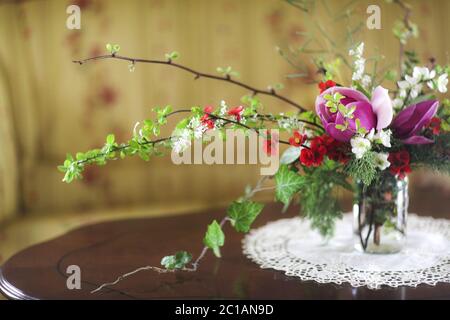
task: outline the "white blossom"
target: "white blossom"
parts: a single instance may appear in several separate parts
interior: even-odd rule
[[[364,75],[362,78],[361,82],[363,86],[363,87],[367,88],[371,85],[372,81],[372,78],[368,75]]]
[[[399,97],[402,99],[405,99],[407,95],[407,93],[405,89],[400,89],[399,93]]]
[[[206,133],[207,129],[207,126],[202,123],[199,118],[200,117],[193,117],[190,121],[188,127],[191,128],[195,139],[198,139],[202,137],[205,131]]]
[[[223,99],[220,103],[221,108],[220,108],[219,112],[219,116],[223,116],[226,115],[228,106],[227,105],[225,101]]]
[[[284,113],[280,113],[281,118],[277,121],[279,128],[285,129],[286,130],[290,132],[293,130],[302,130],[304,126],[303,125],[298,119],[298,118],[294,116],[290,117],[284,116]]]
[[[376,153],[375,156],[375,162],[377,166],[380,170],[384,170],[390,166],[390,162],[388,160],[388,154],[386,153]]]
[[[352,151],[355,155],[356,159],[361,159],[365,153],[371,149],[371,144],[370,140],[360,136],[355,136],[357,137],[352,138],[350,142],[352,147]]]
[[[349,55],[352,56],[361,56],[363,54],[364,50],[364,42],[360,43],[355,49],[350,49],[349,51]]]
[[[365,62],[367,61],[363,58],[364,46],[364,42],[362,42],[354,49],[349,50],[349,54],[353,59],[353,71],[352,80],[357,81],[362,80],[364,76],[365,66]]]
[[[415,66],[413,70],[413,78],[414,78],[420,81],[432,80],[436,75],[436,71],[434,70],[430,71],[427,67],[419,67]]]
[[[172,141],[172,147],[174,152],[179,153],[183,152],[185,150],[191,146],[191,131],[188,129],[183,129],[179,130],[175,130],[177,131],[171,136],[173,136]]]
[[[422,85],[419,78],[411,77],[413,76],[405,75],[405,80],[401,81],[398,82],[398,86],[400,90],[399,95],[402,99],[407,98],[407,91],[409,91],[409,97],[413,99],[417,97],[421,91],[422,89]]]
[[[437,85],[438,91],[442,93],[446,93],[447,91],[447,86],[449,81],[448,78],[448,74],[446,73],[442,73],[444,74],[440,75],[437,81]]]
[[[378,143],[379,143],[388,148],[392,147],[391,146],[391,141],[390,143],[392,133],[391,130],[384,130],[386,131],[381,130],[377,132],[378,133],[374,136],[374,140]]]
[[[375,133],[375,129],[373,127],[365,137],[367,139],[370,141],[372,141],[374,137]]]
[[[404,102],[403,103],[403,99],[399,98],[397,98],[393,100],[393,108],[396,109],[397,109],[403,106]],[[406,91],[405,94],[406,96]]]

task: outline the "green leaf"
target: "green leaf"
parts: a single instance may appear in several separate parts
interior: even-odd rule
[[[114,53],[116,53],[120,51],[120,45],[116,44],[114,46],[113,44],[113,49]]]
[[[284,85],[281,83],[276,83],[274,86],[274,87],[276,90],[280,90],[284,89]]]
[[[161,261],[161,265],[162,265],[167,269],[171,270],[176,269],[181,269],[185,267],[192,259],[192,255],[189,253],[185,251],[179,251],[172,255],[163,257]]]
[[[351,176],[354,180],[363,182],[367,186],[371,184],[376,177],[376,168],[377,170],[375,152],[369,151],[364,154],[362,158],[358,159],[355,158],[349,161],[345,168],[345,172]]]
[[[280,164],[289,164],[294,162],[299,159],[301,151],[302,150],[298,147],[291,146],[283,153],[280,159]]]
[[[167,269],[174,269],[175,263],[175,256],[173,255],[169,256],[167,256],[163,257],[161,261],[161,265],[162,265]]]
[[[185,118],[179,122],[178,123],[175,128],[176,129],[180,130],[185,129],[188,125],[190,120],[189,118]]]
[[[114,134],[109,134],[106,139],[107,144],[110,145],[114,144],[115,140],[115,138]]]
[[[227,214],[231,221],[232,226],[239,232],[248,232],[253,222],[263,209],[264,205],[260,203],[249,201],[240,202],[234,201],[227,210]]]
[[[342,104],[339,104],[338,107],[339,112],[345,117],[347,117],[348,113],[348,109]]]
[[[225,237],[223,232],[219,224],[215,219],[208,227],[203,241],[205,246],[206,246],[211,249],[212,249],[215,256],[221,258],[220,247],[224,245]]]
[[[174,60],[178,59],[180,55],[179,52],[175,51],[171,51],[173,52],[167,53],[165,55],[166,59],[170,60]]]
[[[113,49],[112,45],[109,43],[107,43],[106,46],[106,50],[110,53],[112,53]]]
[[[371,98],[371,94],[362,86],[360,82],[354,81],[353,80],[353,84],[357,89],[357,90],[361,92],[370,100]]]
[[[289,203],[295,193],[298,192],[305,182],[303,177],[296,173],[290,170],[287,165],[281,165],[278,171],[275,175],[276,187],[276,199],[284,204]]]

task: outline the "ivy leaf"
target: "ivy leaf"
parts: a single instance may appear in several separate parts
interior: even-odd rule
[[[304,178],[298,174],[290,170],[287,165],[281,165],[278,171],[275,175],[276,187],[276,199],[286,205],[289,203],[295,193],[298,192],[305,182]]]
[[[234,201],[227,210],[227,214],[231,221],[232,226],[239,232],[247,232],[250,230],[250,226],[263,209],[264,205],[260,203],[249,201],[240,202]]]
[[[163,257],[161,261],[161,265],[162,265],[167,269],[171,270],[184,268],[192,259],[192,255],[189,253],[185,251],[179,251],[172,255]]]
[[[287,164],[285,165],[292,163],[300,158],[301,149],[298,147],[291,146],[283,153],[280,159],[280,164]]]
[[[223,232],[219,224],[215,219],[208,227],[203,241],[205,246],[206,246],[211,249],[212,249],[215,256],[221,258],[220,247],[224,245],[225,237]]]

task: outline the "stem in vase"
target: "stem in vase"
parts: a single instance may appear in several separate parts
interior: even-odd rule
[[[383,226],[379,224],[375,224],[374,237],[374,244],[378,246],[379,244],[380,246],[381,230],[381,226]]]

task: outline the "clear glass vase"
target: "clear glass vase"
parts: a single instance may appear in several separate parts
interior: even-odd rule
[[[363,252],[370,253],[386,254],[399,252],[403,248],[406,238],[406,226],[408,211],[408,178],[399,179],[395,177],[388,172],[386,172],[370,186],[365,186],[359,182],[356,183],[354,198],[353,212],[354,220],[354,244],[356,249]]]

